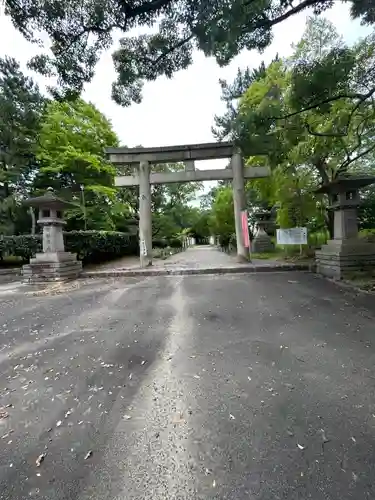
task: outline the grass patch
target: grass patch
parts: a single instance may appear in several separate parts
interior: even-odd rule
[[[20,267],[22,266],[24,262],[22,258],[21,257],[13,256],[4,256],[0,261],[0,268],[5,268]]]
[[[251,257],[252,259],[267,260],[278,260],[283,258],[283,256],[280,252],[276,252],[275,250],[275,252],[255,253],[251,253]]]

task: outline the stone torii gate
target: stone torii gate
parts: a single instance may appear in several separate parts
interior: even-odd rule
[[[244,245],[244,238],[241,220],[241,211],[246,209],[246,202],[244,184],[246,179],[263,178],[269,176],[271,171],[266,167],[258,167],[244,168],[241,152],[230,142],[212,143],[161,147],[113,148],[107,148],[106,152],[111,162],[117,165],[135,165],[134,174],[129,176],[117,176],[114,183],[118,187],[139,186],[139,227],[141,268],[152,265],[152,225],[151,202],[151,184],[179,183],[186,182],[224,180],[232,180],[233,188],[234,210],[238,261],[248,261],[248,250]],[[194,161],[231,158],[229,168],[224,169],[202,170],[196,170]],[[186,171],[161,173],[151,172],[151,164],[184,162]]]

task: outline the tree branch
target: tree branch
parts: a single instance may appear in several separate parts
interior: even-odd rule
[[[306,120],[304,124],[309,134],[314,136],[323,137],[344,137],[348,135],[349,131],[350,124],[354,114],[367,99],[372,99],[375,92],[375,86],[365,94],[342,94],[328,98],[318,103],[312,105],[299,111],[294,112],[283,116],[277,117],[271,117],[271,119],[277,119],[275,120],[286,119],[298,115],[316,108],[323,104],[328,104],[328,103],[343,99],[357,99],[358,101],[353,107],[347,119],[344,133],[340,132],[339,133],[329,132],[325,133],[321,132],[313,131]]]
[[[338,137],[340,138],[345,137],[348,135],[346,131],[346,133],[322,133],[314,131],[313,131],[307,121],[304,124],[306,128],[306,129],[310,135],[320,137]]]
[[[337,171],[337,175],[347,169],[350,164],[354,162],[363,157],[375,149],[375,142],[374,144],[365,150],[363,151],[355,157],[349,160],[347,160],[341,165]]]
[[[189,36],[181,40],[173,46],[168,49],[154,60],[152,59],[147,58],[147,59],[150,63],[157,64],[177,49],[181,47],[190,41],[194,38],[194,35],[189,35]]]
[[[304,0],[304,1],[287,12],[272,20],[266,19],[264,21],[260,21],[256,23],[252,26],[252,29],[270,28],[286,20],[290,17],[304,10],[309,7],[311,7],[318,3],[318,0]],[[250,5],[255,0],[250,0],[244,4],[246,6]]]
[[[133,8],[129,6],[128,2],[121,1],[122,4],[124,4],[124,9],[123,11],[128,18],[133,18],[139,15],[151,13],[166,7],[175,0],[152,0],[141,5]]]
[[[312,110],[322,105],[337,101],[343,99],[361,99],[365,96],[362,94],[354,93],[340,94],[339,95],[330,97],[318,102],[300,110],[280,116],[270,117],[270,119],[277,120],[286,119]],[[375,88],[373,90],[375,93]]]
[[[316,160],[313,163],[315,167],[319,173],[322,179],[324,185],[325,184],[329,182],[329,180],[330,180],[326,170],[326,159],[325,157],[321,157]]]

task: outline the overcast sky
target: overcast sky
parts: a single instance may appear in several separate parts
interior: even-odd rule
[[[160,78],[155,82],[147,83],[144,88],[142,104],[135,104],[128,108],[122,108],[111,101],[111,83],[115,79],[110,50],[103,55],[97,67],[94,80],[86,86],[84,98],[93,102],[111,121],[123,145],[131,147],[136,145],[151,146],[175,145],[213,141],[211,130],[214,115],[224,109],[220,99],[219,77],[232,81],[236,74],[238,67],[257,67],[261,60],[270,61],[278,51],[280,56],[288,56],[291,52],[291,44],[299,40],[304,30],[306,18],[311,12],[306,12],[293,17],[275,28],[273,44],[261,55],[256,52],[244,52],[234,59],[230,65],[220,69],[212,58],[206,58],[200,53],[196,53],[193,64],[188,70],[178,72],[171,80]],[[13,27],[9,19],[1,12],[0,23],[0,56],[8,55],[17,59],[26,71],[26,61],[37,52],[38,48],[27,42],[23,38]],[[349,43],[366,33],[359,23],[350,20],[348,6],[339,3],[324,15],[336,24],[338,30]],[[224,166],[226,161],[215,160],[198,166],[205,168]],[[36,74],[36,79],[43,88],[45,80]]]

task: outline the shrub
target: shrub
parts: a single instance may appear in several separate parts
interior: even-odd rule
[[[84,264],[95,262],[103,262],[118,257],[129,255],[139,255],[139,249],[137,235],[117,232],[99,231],[72,231],[64,233],[65,250],[77,254],[78,259],[83,261]],[[14,236],[4,237],[0,239],[0,255],[6,254],[21,257],[26,261],[36,253],[42,251],[42,239],[41,235],[24,235],[20,236]]]
[[[154,239],[152,243],[153,248],[158,248],[163,249],[167,247],[168,245],[168,244],[167,240],[163,239]]]
[[[22,235],[20,236],[4,236],[0,238],[0,256],[8,255],[20,257],[24,260],[27,261],[37,253],[42,251],[42,235]]]
[[[139,254],[138,239],[136,235],[118,232],[98,231],[72,231],[64,233],[64,237],[66,250],[77,254],[78,259],[83,261],[83,263],[102,262],[118,257],[129,255]]]
[[[168,241],[168,246],[170,246],[172,248],[182,248],[182,242],[177,238],[173,238]]]
[[[375,242],[375,229],[362,229],[359,233],[359,237],[366,240],[367,241],[371,242]]]

